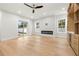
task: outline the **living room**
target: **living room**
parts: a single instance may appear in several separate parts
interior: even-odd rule
[[[77,50],[73,49],[74,48],[71,42],[70,44],[69,38],[73,38],[70,36],[68,35],[73,32],[68,28],[72,28],[70,27],[68,27],[70,23],[72,23],[68,17],[70,17],[69,14],[70,16],[72,12],[67,11],[73,8],[69,8],[75,5],[77,3],[0,3],[0,48],[1,46],[0,51],[0,55],[5,56],[18,56],[16,55],[21,56],[19,55],[24,56],[53,56],[73,56],[78,55]],[[71,44],[72,46],[68,45]]]

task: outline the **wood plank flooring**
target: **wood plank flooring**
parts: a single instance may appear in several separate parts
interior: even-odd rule
[[[74,56],[75,55],[72,49],[69,45],[67,41],[67,39],[58,38],[52,37],[41,36],[37,36],[33,35],[35,36],[29,36],[21,37],[16,39],[1,41],[0,44],[0,55],[3,56]]]

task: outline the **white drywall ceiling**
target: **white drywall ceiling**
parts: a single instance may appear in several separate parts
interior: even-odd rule
[[[32,13],[32,9],[24,5],[24,3],[0,3],[0,10],[3,10],[11,13],[18,14],[18,15],[23,16],[27,18],[34,19],[32,20],[38,19],[42,17],[43,17],[56,14],[67,12],[68,7],[68,3],[26,3],[32,6],[33,4],[38,5],[42,5],[45,7],[38,9],[36,9],[34,14]]]

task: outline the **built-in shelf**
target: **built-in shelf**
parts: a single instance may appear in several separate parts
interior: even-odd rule
[[[68,26],[67,24],[68,28],[68,32],[69,31],[74,32],[74,34],[70,33],[68,33],[69,35],[68,34],[69,38],[69,43],[73,50],[75,54],[79,56],[79,3],[71,3],[68,10]],[[72,30],[73,31],[71,31],[71,30]]]
[[[75,30],[75,34],[79,34],[79,10],[77,10],[74,14],[74,18]]]
[[[74,23],[79,23],[79,21],[75,21]]]
[[[75,34],[79,34],[79,23],[75,23]]]

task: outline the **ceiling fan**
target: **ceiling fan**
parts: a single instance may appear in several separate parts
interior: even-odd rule
[[[33,6],[28,5],[28,4],[25,3],[23,4],[33,9],[32,13],[35,13],[35,9],[38,9],[44,7],[42,5],[38,6],[34,6],[36,5],[34,3]]]

